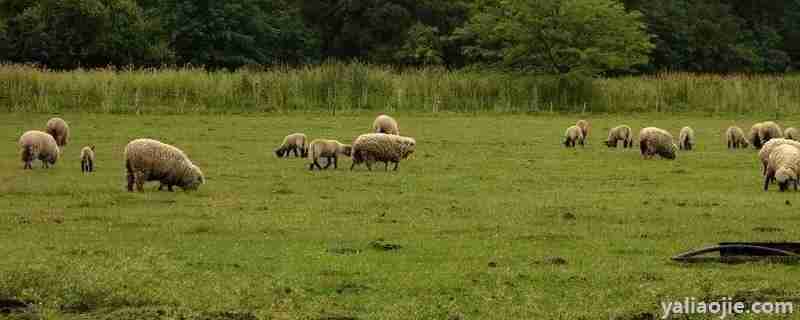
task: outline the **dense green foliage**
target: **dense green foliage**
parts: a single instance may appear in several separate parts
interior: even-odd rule
[[[563,73],[576,70],[609,75],[667,70],[701,72],[785,72],[800,67],[800,0],[777,0],[764,3],[754,0],[676,0],[654,1],[632,0],[558,0],[536,1],[474,0],[310,0],[306,1],[258,0],[199,1],[195,0],[0,0],[0,61],[40,63],[52,68],[119,66],[201,65],[212,69],[259,65],[320,63],[326,59],[345,60],[357,59],[366,62],[404,66],[439,65],[454,68],[477,66],[503,66],[518,70]]]

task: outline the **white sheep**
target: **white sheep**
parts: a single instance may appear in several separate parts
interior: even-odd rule
[[[388,170],[388,162],[394,162],[394,170],[397,170],[399,162],[415,152],[416,142],[414,138],[396,135],[392,135],[379,133],[372,133],[368,134],[363,134],[357,137],[352,144],[352,160],[351,171],[357,165],[364,163],[371,172],[372,162],[385,162],[385,170]]]
[[[607,138],[604,142],[608,147],[618,147],[618,141],[623,140],[623,148],[633,148],[633,134],[632,129],[628,126],[623,124],[610,129]]]
[[[734,148],[741,148],[739,147],[745,148],[749,146],[749,144],[746,138],[742,129],[737,126],[731,126],[727,128],[725,135],[727,140],[727,145],[729,149]]]
[[[642,156],[646,159],[650,159],[655,155],[661,156],[662,158],[671,159],[671,160],[676,158],[676,153],[678,148],[674,142],[671,134],[665,130],[654,127],[647,127],[640,130],[639,135],[639,143]]]
[[[581,129],[577,125],[573,125],[566,129],[564,135],[564,140],[563,144],[567,147],[575,147],[576,142],[582,146],[584,146],[584,137]]]
[[[338,169],[338,155],[351,156],[351,152],[352,148],[351,145],[343,144],[336,140],[324,139],[315,139],[308,146],[311,162],[308,168],[313,171],[315,166],[320,170],[324,168],[317,161],[321,158],[326,158],[326,165],[324,169],[326,169],[332,164],[334,165],[334,169]]]
[[[42,168],[48,168],[56,163],[60,155],[61,151],[52,135],[42,131],[35,130],[31,130],[23,133],[18,142],[22,162],[24,162],[24,169],[32,169],[32,162],[37,159],[42,161]]]
[[[308,141],[306,135],[302,133],[293,133],[285,137],[282,143],[278,148],[274,150],[275,154],[279,157],[284,157],[284,155],[288,157],[290,153],[294,153],[295,157],[302,157],[304,158],[308,156]]]
[[[754,124],[751,128],[749,135],[749,139],[754,148],[759,149],[767,142],[771,139],[776,138],[783,138],[783,133],[779,125],[772,121],[767,121]]]
[[[775,146],[769,156],[767,169],[764,178],[764,190],[768,192],[768,187],[771,181],[777,181],[780,191],[784,191],[788,189],[790,182],[793,182],[796,191],[798,187],[798,173],[800,173],[800,149],[794,146],[786,144]]]
[[[586,120],[580,119],[582,120],[577,121],[576,124],[581,130],[581,132],[584,140],[585,139],[589,136],[588,135],[590,130],[590,125],[588,121]]]
[[[69,141],[70,131],[68,124],[61,118],[55,117],[48,120],[46,124],[46,132],[54,137],[60,149],[67,145]]]
[[[769,158],[772,151],[777,147],[781,145],[791,145],[795,147],[800,148],[800,142],[783,138],[778,138],[770,140],[762,146],[758,154],[758,158],[762,164],[762,175],[766,175]]]
[[[143,191],[143,186],[146,181],[160,181],[158,190],[162,190],[163,186],[167,186],[169,191],[173,191],[172,186],[178,186],[185,190],[196,190],[205,180],[204,176],[199,167],[192,163],[183,151],[171,145],[152,139],[142,138],[133,140],[127,144],[124,150],[125,165],[127,172],[127,190],[132,191],[135,183],[139,192]]]
[[[94,145],[90,145],[82,148],[80,153],[81,167],[82,172],[94,172],[95,151],[94,153],[95,147]]]
[[[375,118],[373,122],[373,132],[378,133],[383,133],[395,135],[399,135],[400,134],[398,125],[397,121],[393,118],[387,115],[382,114]]]
[[[791,127],[785,129],[784,133],[784,137],[787,139],[795,140],[796,141],[800,141],[800,132],[797,128]]]
[[[681,129],[679,133],[679,141],[678,145],[681,150],[691,150],[694,146],[696,144],[694,130],[690,127],[686,126]]]

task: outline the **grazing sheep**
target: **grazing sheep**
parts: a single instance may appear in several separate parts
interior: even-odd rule
[[[285,137],[280,147],[274,150],[275,154],[279,157],[288,157],[291,152],[293,152],[296,158],[297,156],[305,158],[308,156],[308,149],[307,138],[305,134],[301,133],[293,133]]]
[[[563,144],[567,147],[575,147],[576,142],[582,146],[584,146],[584,138],[581,128],[576,125],[566,128],[564,140]]]
[[[746,138],[742,129],[737,126],[730,126],[726,131],[725,136],[726,134],[728,148],[748,148],[749,144]]]
[[[787,139],[795,140],[796,141],[800,141],[800,132],[797,128],[791,127],[788,128],[784,130],[784,137]]]
[[[414,138],[396,135],[392,135],[377,133],[371,133],[369,134],[362,134],[355,139],[352,145],[352,160],[351,171],[357,165],[364,163],[371,172],[372,163],[377,161],[385,163],[385,170],[388,170],[388,163],[393,161],[395,172],[401,160],[405,159],[415,151],[416,142]]]
[[[378,133],[383,133],[395,135],[399,135],[400,134],[398,125],[395,119],[387,115],[380,115],[373,121],[373,132]]]
[[[679,148],[682,150],[691,150],[695,144],[695,137],[694,130],[687,126],[681,129],[679,135]]]
[[[82,172],[93,172],[94,166],[93,166],[95,158],[95,152],[94,154],[95,146],[93,145],[82,147],[80,155],[81,163],[81,168]]]
[[[609,147],[618,147],[618,141],[621,140],[623,141],[623,148],[632,148],[633,144],[633,137],[632,130],[629,126],[625,125],[619,125],[609,130],[608,137],[604,143]]]
[[[654,127],[647,127],[640,130],[639,137],[639,143],[642,156],[646,159],[651,159],[654,155],[658,155],[664,158],[672,160],[676,158],[676,153],[678,148],[673,142],[673,138],[671,134],[665,130]]]
[[[588,121],[586,120],[580,120],[576,122],[576,124],[581,130],[582,136],[583,134],[583,139],[586,139],[588,136],[590,129],[590,125]]]
[[[349,145],[343,144],[336,140],[320,139],[314,139],[309,145],[309,151],[312,161],[309,165],[309,169],[313,171],[315,166],[320,170],[324,168],[317,162],[322,157],[326,158],[326,165],[324,169],[326,169],[332,164],[334,165],[334,169],[338,169],[338,155],[340,154],[348,156],[351,156],[352,147]]]
[[[758,154],[759,159],[762,164],[762,175],[766,175],[768,163],[770,155],[777,146],[784,145],[790,145],[796,147],[800,149],[800,142],[783,138],[775,138],[777,139],[772,139],[763,145]]]
[[[133,140],[127,144],[124,150],[125,165],[127,172],[127,191],[133,191],[133,185],[136,184],[137,190],[141,192],[146,181],[160,181],[158,190],[162,190],[163,186],[167,186],[169,191],[173,191],[172,186],[178,186],[185,190],[195,190],[206,180],[200,168],[193,164],[183,151],[171,145],[152,139],[141,138]]]
[[[54,137],[60,149],[66,146],[69,140],[70,132],[68,124],[62,119],[57,117],[55,117],[48,120],[46,124],[46,132]]]
[[[754,148],[759,149],[767,142],[771,139],[776,138],[782,138],[783,134],[781,128],[775,122],[769,121],[754,124],[751,128],[749,135],[749,139]]]
[[[777,181],[780,191],[784,191],[788,189],[790,182],[793,182],[796,191],[798,187],[798,173],[800,173],[800,149],[790,145],[784,144],[775,147],[769,155],[768,165],[764,179],[764,190],[768,192],[768,187],[771,181]]]
[[[32,162],[37,159],[42,161],[42,168],[48,168],[56,163],[60,155],[60,150],[54,137],[46,132],[35,130],[31,130],[24,133],[20,138],[18,142],[22,162],[24,162],[24,169],[32,169]]]

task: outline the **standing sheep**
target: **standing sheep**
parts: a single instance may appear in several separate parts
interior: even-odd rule
[[[759,149],[767,142],[771,139],[776,138],[782,138],[783,134],[781,128],[775,122],[769,121],[754,124],[751,128],[749,135],[749,139],[754,148]]]
[[[281,157],[288,156],[292,151],[296,157],[302,157],[304,158],[308,156],[308,151],[307,138],[305,134],[301,133],[293,133],[285,137],[280,147],[274,150],[276,156]]]
[[[588,121],[586,120],[580,119],[582,120],[577,121],[576,124],[581,130],[582,135],[584,140],[587,138],[590,130],[590,125]]]
[[[32,162],[37,159],[42,161],[42,168],[48,168],[56,163],[60,155],[60,150],[55,139],[50,134],[36,130],[31,130],[24,133],[20,138],[17,145],[20,147],[20,154],[22,162],[24,162],[24,169],[32,169]]]
[[[400,134],[398,125],[395,119],[387,115],[380,115],[373,121],[373,132],[378,133],[383,133],[395,135],[399,135]]]
[[[604,142],[609,148],[614,147],[614,148],[618,147],[618,141],[623,140],[623,148],[632,148],[633,144],[633,137],[632,130],[629,126],[625,125],[619,125],[609,130],[608,137]]]
[[[800,149],[800,142],[783,138],[775,138],[777,139],[772,139],[763,145],[758,154],[759,159],[762,164],[762,175],[766,175],[768,163],[770,155],[776,147],[783,145],[790,145]]]
[[[54,137],[60,149],[67,145],[68,141],[69,141],[70,131],[68,124],[61,118],[55,117],[48,120],[46,124],[46,132]]]
[[[784,138],[796,141],[800,141],[800,131],[797,130],[799,129],[792,127],[790,127],[784,130]]]
[[[639,143],[642,156],[646,159],[651,159],[654,155],[658,155],[664,158],[672,160],[676,158],[676,153],[678,148],[673,142],[673,138],[671,134],[665,130],[654,127],[647,127],[640,130],[639,137]]]
[[[315,166],[320,170],[324,168],[317,162],[322,157],[326,158],[326,165],[324,169],[327,169],[333,162],[334,169],[338,169],[338,155],[351,156],[352,147],[349,145],[343,144],[336,140],[320,139],[314,139],[309,146],[309,151],[311,158],[311,162],[309,165],[309,169],[313,171]]]
[[[746,138],[742,129],[737,126],[730,126],[726,131],[725,135],[727,140],[727,144],[729,149],[734,148],[748,148],[749,144]]]
[[[95,158],[95,152],[94,154],[95,147],[94,145],[90,145],[82,148],[80,154],[81,164],[81,168],[82,172],[93,172],[94,166],[93,166]]]
[[[681,129],[679,135],[679,148],[682,150],[691,150],[695,144],[695,137],[694,130],[687,126]]]
[[[584,138],[581,128],[576,125],[566,128],[565,135],[563,144],[567,147],[575,147],[576,142],[582,146],[584,146]]]
[[[204,176],[199,167],[192,163],[183,151],[171,145],[153,139],[142,138],[133,140],[127,144],[124,150],[125,165],[127,172],[127,191],[133,191],[135,183],[138,191],[143,191],[143,184],[148,181],[160,181],[158,190],[162,190],[163,186],[167,186],[169,191],[173,191],[172,186],[178,186],[185,190],[196,190],[205,180]]]
[[[364,163],[371,172],[372,163],[377,161],[385,163],[385,170],[388,171],[388,163],[393,161],[395,172],[401,160],[405,159],[415,151],[416,142],[414,138],[401,136],[376,133],[362,134],[355,139],[352,145],[352,160],[351,171],[357,165]]]
[[[798,173],[800,173],[800,149],[793,146],[784,144],[774,148],[769,157],[767,169],[764,179],[764,191],[768,191],[768,187],[771,181],[775,180],[778,183],[780,191],[784,191],[788,189],[790,182],[794,182],[794,189],[798,190]]]

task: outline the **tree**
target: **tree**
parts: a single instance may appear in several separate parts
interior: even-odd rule
[[[627,70],[634,66],[648,62],[648,55],[654,47],[649,36],[646,32],[641,13],[636,11],[626,12],[622,4],[615,0],[543,0],[537,1],[490,0],[478,2],[484,4],[459,33],[463,37],[476,37],[476,44],[466,48],[468,53],[490,60],[495,60],[513,68],[559,74],[573,73],[591,75],[614,70]]]

